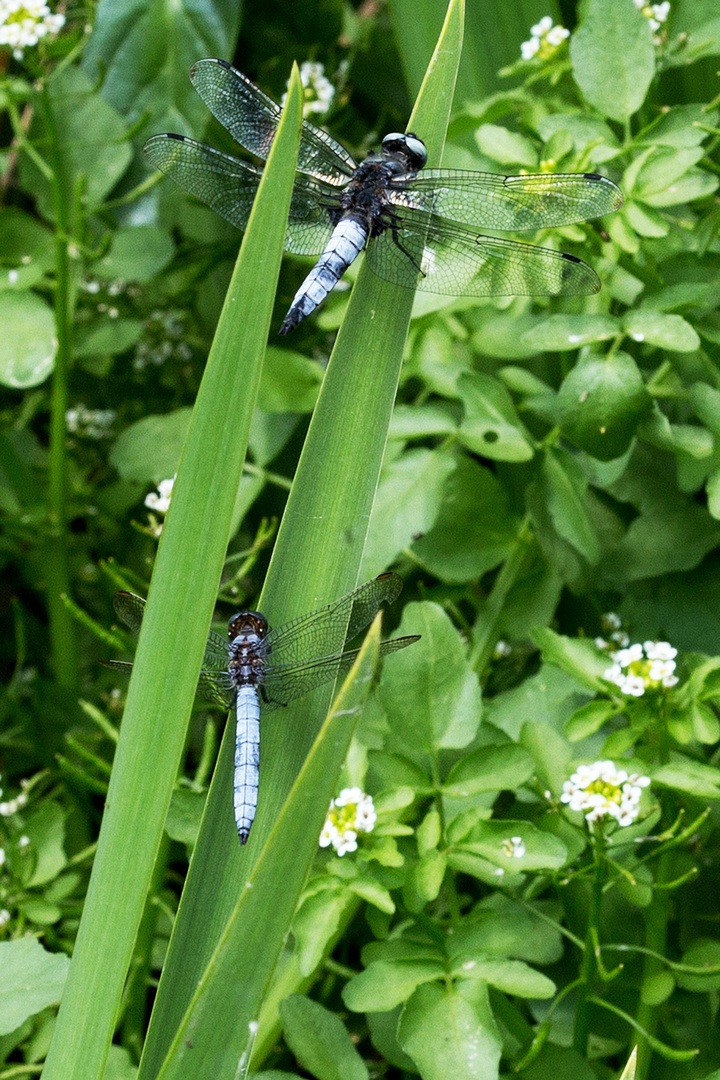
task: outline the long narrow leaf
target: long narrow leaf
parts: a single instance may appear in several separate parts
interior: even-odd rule
[[[366,698],[377,666],[381,619],[378,615],[309,753],[250,876],[239,893],[234,908],[159,1075],[160,1080],[174,1080],[235,1077],[246,1044],[249,1026],[257,1016],[256,986],[268,982],[275,962],[266,942],[284,934],[295,908],[295,898],[303,885],[315,847],[307,845],[307,835],[318,837],[327,811],[327,804],[318,805],[312,796],[339,755],[346,755],[361,705]],[[219,1027],[227,1016],[233,1019],[234,1037],[219,1037]],[[249,982],[238,970],[237,957],[241,946],[244,967],[254,974]],[[285,868],[282,890],[277,888],[277,863]],[[248,936],[247,927],[254,927],[259,931]],[[268,906],[267,897],[271,890],[274,902]]]
[[[130,686],[92,878],[55,1034],[45,1069],[46,1080],[98,1080],[103,1069],[182,751],[207,631],[213,611],[257,391],[279,268],[299,135],[301,88],[296,76],[233,276],[189,430],[170,509],[164,527]]]
[[[303,613],[349,590],[356,582],[396,392],[413,293],[378,280],[366,267],[362,267],[325,377],[276,544],[261,605],[271,624]],[[141,1066],[140,1080],[157,1077],[165,1056],[234,909],[237,897],[266,843],[316,733],[329,696],[321,690],[279,714],[277,710],[262,726],[260,805],[249,843],[241,849],[234,834],[231,813],[231,732],[226,734],[170,945]],[[410,123],[427,143],[431,166],[439,163],[449,114],[462,40],[463,0],[453,0]],[[248,985],[256,1016],[265,988],[265,974],[257,974],[245,958],[252,953],[254,936],[260,934],[273,960],[279,953],[285,931],[272,938],[261,922],[245,924],[245,939],[238,939],[235,973]],[[343,758],[340,753],[315,790],[306,794],[309,814],[312,807],[327,808]],[[275,874],[267,879],[263,901],[270,907],[285,890],[289,869],[281,856],[271,859]],[[228,1042],[247,1039],[247,1030],[231,1017],[214,1019],[214,1037]],[[296,855],[303,863],[318,841],[308,830]]]

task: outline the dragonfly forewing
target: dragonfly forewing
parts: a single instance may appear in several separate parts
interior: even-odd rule
[[[190,72],[191,82],[211,112],[241,146],[251,153],[263,159],[267,158],[282,112],[281,108],[241,73],[223,60],[208,58],[195,62]],[[304,120],[302,125],[298,161],[298,169],[336,185],[345,184],[356,168],[356,163],[347,150],[327,133]]]

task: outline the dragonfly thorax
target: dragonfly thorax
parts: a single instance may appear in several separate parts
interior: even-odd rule
[[[266,636],[268,629],[267,621],[261,613],[254,611],[244,611],[237,613],[231,617],[228,623],[228,635],[231,645],[237,637],[255,635],[259,641]]]
[[[266,664],[266,650],[264,640],[267,630],[267,624],[264,617],[254,612],[245,612],[231,618],[229,628],[230,642],[228,650],[228,673],[235,686],[258,686],[262,680]]]

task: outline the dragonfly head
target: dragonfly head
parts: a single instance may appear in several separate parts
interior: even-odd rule
[[[413,174],[424,167],[427,161],[427,152],[424,142],[413,133],[400,133],[395,132],[385,135],[382,144],[383,155],[399,160],[405,166],[404,171]]]
[[[268,629],[268,625],[266,619],[261,613],[254,611],[245,611],[234,614],[230,619],[228,623],[228,635],[230,642],[242,635],[253,634],[262,639],[266,636]]]

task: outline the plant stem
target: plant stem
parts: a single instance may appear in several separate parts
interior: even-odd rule
[[[68,245],[68,203],[61,151],[48,89],[46,84],[39,95],[50,146],[53,169],[52,188],[55,220],[55,314],[57,345],[51,395],[49,488],[49,521],[45,555],[51,659],[58,684],[72,689],[77,686],[78,670],[74,621],[61,598],[70,593],[70,579],[67,543],[67,483],[66,438],[67,386],[71,349],[70,308],[70,275]]]
[[[653,900],[645,912],[645,948],[664,957],[666,949],[667,929],[669,911],[670,895],[668,891],[656,890],[653,894]],[[652,1036],[655,1034],[658,1021],[658,1005],[643,1001],[642,996],[636,1015],[637,1024]],[[647,1039],[641,1038],[638,1045],[638,1058],[636,1080],[643,1080],[647,1075],[653,1050]],[[649,981],[665,970],[665,965],[653,956],[647,955],[644,961],[641,988],[648,985]],[[671,852],[664,852],[658,860],[657,879],[658,884],[668,880],[670,869]]]
[[[509,592],[516,580],[524,558],[531,535],[530,516],[526,514],[521,523],[513,548],[496,578],[489,595],[486,606],[475,624],[473,645],[470,656],[470,664],[477,673],[481,675],[489,660],[496,642],[498,621]]]
[[[602,836],[596,833],[593,846],[595,859],[588,924],[580,972],[580,979],[573,1040],[574,1049],[582,1056],[586,1057],[589,1033],[589,1012],[593,981],[596,971],[595,939],[599,932],[604,876],[604,853]]]

